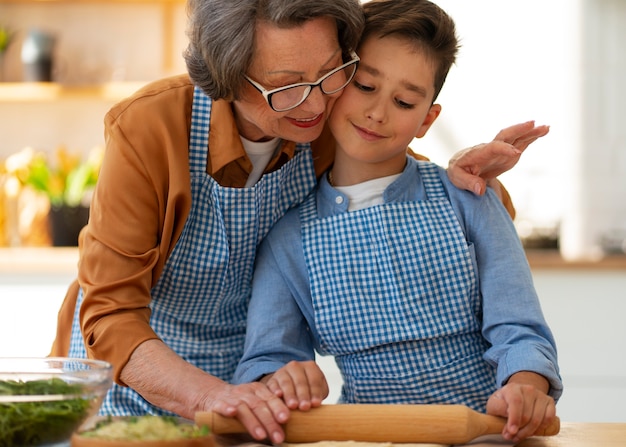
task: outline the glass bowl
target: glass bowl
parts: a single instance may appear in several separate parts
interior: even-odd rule
[[[68,445],[72,434],[97,414],[105,395],[112,385],[112,368],[109,363],[96,360],[51,357],[47,358],[0,358],[0,446],[61,446]]]

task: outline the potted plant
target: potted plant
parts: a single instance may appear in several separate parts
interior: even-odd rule
[[[45,194],[49,198],[50,208],[48,215],[52,245],[57,246],[77,245],[78,234],[88,220],[89,206],[92,192],[97,180],[104,150],[101,146],[91,150],[85,159],[79,154],[70,153],[65,147],[60,147],[53,153],[53,157],[43,152],[35,152],[32,148],[27,148],[22,151],[23,168],[18,171],[18,177],[23,184]]]

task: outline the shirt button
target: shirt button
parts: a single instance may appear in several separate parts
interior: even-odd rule
[[[336,204],[340,205],[344,202],[344,198],[341,196],[336,196],[335,200]]]

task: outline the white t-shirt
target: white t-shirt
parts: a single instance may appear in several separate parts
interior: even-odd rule
[[[386,188],[398,178],[401,174],[392,175],[363,182],[355,185],[334,187],[339,191],[346,195],[349,200],[349,211],[354,211],[377,205],[384,203],[383,194]]]
[[[269,141],[255,142],[246,139],[240,136],[243,145],[245,150],[253,165],[253,169],[248,178],[245,187],[250,187],[256,184],[261,177],[265,169],[272,158],[280,143],[280,138],[275,138]]]

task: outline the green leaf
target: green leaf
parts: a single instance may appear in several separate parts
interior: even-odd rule
[[[94,184],[92,177],[92,167],[86,164],[81,164],[76,169],[69,173],[66,180],[66,184],[64,196],[64,202],[68,205],[73,207],[78,206],[81,202],[86,190]]]
[[[92,403],[90,398],[82,396],[83,392],[83,387],[79,385],[69,384],[57,378],[24,382],[20,381],[0,381],[0,395],[63,395],[68,397],[61,400],[25,402],[0,402],[0,447],[19,446],[32,446],[67,441],[73,432],[82,422],[88,414]]]

